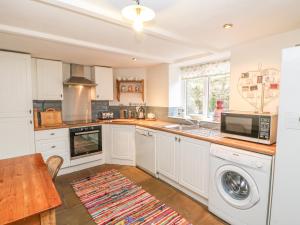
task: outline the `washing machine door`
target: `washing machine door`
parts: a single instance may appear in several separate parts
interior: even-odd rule
[[[248,209],[254,206],[260,199],[258,189],[256,184],[252,177],[243,169],[239,167],[232,165],[225,165],[216,170],[215,182],[218,191],[222,198],[229,204],[234,207],[238,209]]]

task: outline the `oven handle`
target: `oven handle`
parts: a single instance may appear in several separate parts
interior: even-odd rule
[[[99,130],[95,130],[93,131],[79,132],[73,134],[76,136],[84,134],[88,134],[99,133],[100,131]]]

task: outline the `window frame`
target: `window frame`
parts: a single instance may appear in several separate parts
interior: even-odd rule
[[[209,115],[209,111],[210,85],[210,77],[223,76],[229,76],[230,79],[230,73],[227,74],[220,74],[214,75],[202,76],[204,85],[203,101],[203,105],[202,109],[203,113],[197,115],[202,116],[206,119],[210,119],[213,118]],[[187,106],[187,81],[189,80],[198,79],[200,78],[193,78],[189,79],[186,79],[182,80],[182,84],[183,88],[182,89],[183,95],[182,93],[183,98],[182,99],[184,110],[184,117],[186,118],[190,118],[190,114],[186,114],[188,113]],[[229,84],[230,86],[230,82],[229,80]]]

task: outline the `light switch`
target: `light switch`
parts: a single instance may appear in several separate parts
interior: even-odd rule
[[[300,130],[300,112],[288,112],[287,114],[286,112],[285,121],[285,127],[288,129],[293,129]]]

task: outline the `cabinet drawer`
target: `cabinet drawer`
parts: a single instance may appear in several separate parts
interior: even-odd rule
[[[66,140],[62,139],[64,140],[45,140],[37,141],[36,144],[36,152],[41,152],[39,153],[48,152],[54,152],[61,151],[65,153],[67,153],[68,152]]]
[[[35,133],[35,139],[36,141],[41,140],[57,138],[68,138],[69,134],[69,130],[68,128],[64,128],[62,129],[53,129],[49,130],[37,131]]]

